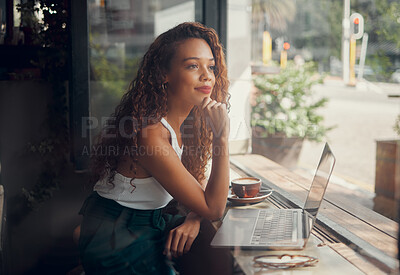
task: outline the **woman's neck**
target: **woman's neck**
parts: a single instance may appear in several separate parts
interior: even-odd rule
[[[190,112],[190,109],[188,112],[182,113],[184,112],[179,112],[169,111],[166,117],[166,119],[171,126],[178,135],[180,132],[180,128],[184,121],[186,119]]]
[[[168,104],[168,112],[166,118],[168,122],[172,127],[177,134],[180,133],[180,128],[184,121],[186,119],[190,112],[193,107],[194,106],[188,106],[176,105]]]

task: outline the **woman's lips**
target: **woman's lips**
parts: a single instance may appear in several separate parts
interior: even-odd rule
[[[210,94],[212,90],[212,87],[208,86],[203,86],[201,87],[195,88],[196,90],[202,93],[206,94]]]

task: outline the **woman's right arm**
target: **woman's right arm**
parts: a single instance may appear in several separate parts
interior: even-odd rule
[[[212,163],[210,176],[205,190],[206,200],[217,200],[221,197],[225,198],[221,202],[221,206],[217,206],[223,211],[219,214],[222,216],[225,209],[227,194],[229,190],[229,144],[228,140],[229,134],[229,119],[227,114],[226,105],[217,102],[206,97],[201,107],[205,115],[207,122],[213,132],[212,153]],[[221,189],[219,182],[227,183]]]
[[[143,130],[139,138],[139,153],[138,160],[140,165],[145,169],[178,201],[194,212],[201,216],[211,220],[215,220],[221,218],[224,213],[229,186],[229,154],[228,149],[229,119],[227,114],[226,105],[218,103],[214,101],[209,100],[203,102],[202,108],[211,127],[213,132],[212,159],[212,164],[211,173],[205,190],[203,190],[199,182],[186,170],[167,139],[160,133],[166,129],[160,124],[156,127],[149,127]]]

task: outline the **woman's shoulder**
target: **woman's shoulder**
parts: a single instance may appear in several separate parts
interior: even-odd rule
[[[161,122],[157,122],[157,123],[149,125],[148,125],[141,130],[138,137],[139,137],[139,143],[142,145],[160,144],[169,143],[170,136],[170,132],[163,126]]]

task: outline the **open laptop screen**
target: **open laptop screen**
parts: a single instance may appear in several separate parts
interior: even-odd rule
[[[312,182],[304,208],[304,210],[308,212],[315,220],[318,210],[323,199],[324,194],[331,174],[335,163],[335,158],[329,147],[327,143],[326,143],[319,163]]]

